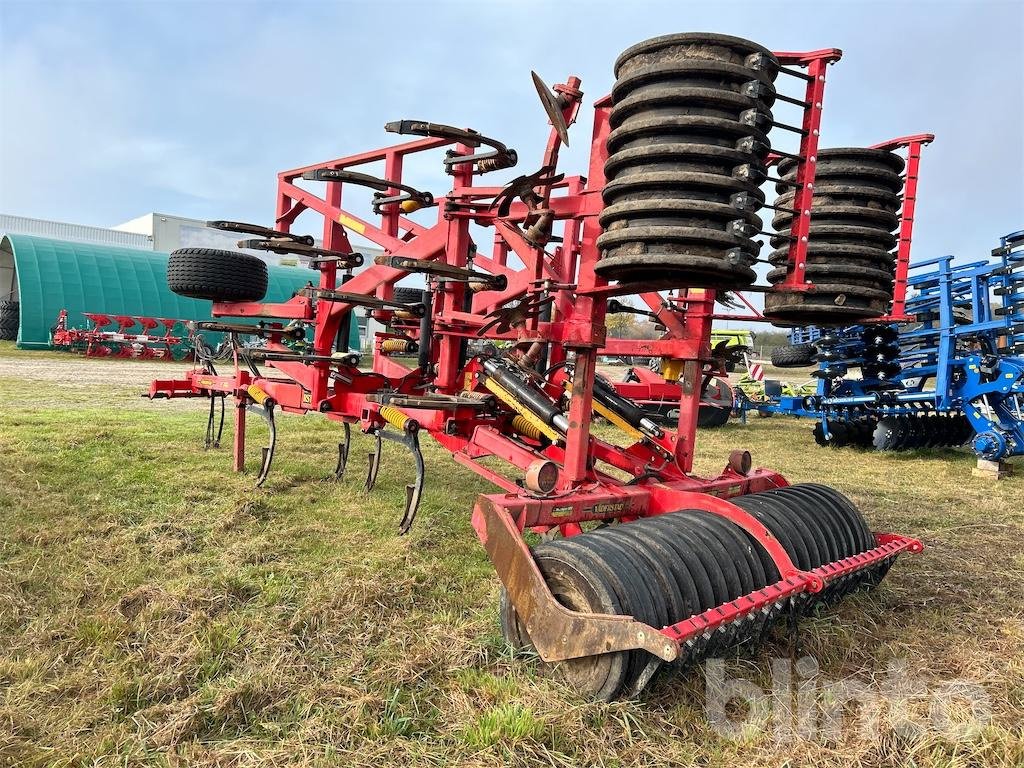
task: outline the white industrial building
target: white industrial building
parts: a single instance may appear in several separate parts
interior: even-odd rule
[[[18,234],[92,244],[148,250],[155,250],[151,237],[134,231],[120,231],[115,229],[76,224],[5,214],[0,214],[0,234]]]
[[[238,240],[245,237],[255,237],[205,227],[205,221],[155,212],[151,212],[114,226],[112,230],[146,236],[152,244],[152,248],[157,251],[169,252],[179,248],[215,248],[235,251]],[[271,261],[277,261],[280,257],[264,252],[248,251]]]
[[[0,213],[0,233],[32,235],[76,242],[168,252],[185,247],[202,247],[235,250],[238,240],[246,236],[207,227],[203,220],[152,212],[108,228],[46,220]],[[299,261],[293,256],[282,256],[262,251],[248,251],[271,263],[295,264]]]

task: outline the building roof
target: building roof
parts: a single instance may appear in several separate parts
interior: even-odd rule
[[[153,250],[152,237],[144,233],[54,221],[0,213],[0,234],[17,234],[59,239],[65,241],[82,242],[120,247]]]

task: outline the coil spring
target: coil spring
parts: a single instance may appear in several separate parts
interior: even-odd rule
[[[384,405],[379,410],[380,416],[389,424],[398,429],[405,431],[415,431],[419,423],[392,406]]]
[[[521,415],[517,415],[513,418],[511,426],[514,431],[533,440],[539,440],[541,437],[541,431],[536,425]]]
[[[390,338],[381,342],[380,349],[381,352],[387,354],[403,353],[416,351],[416,343],[408,339],[394,338]]]
[[[249,397],[255,402],[260,405],[266,405],[267,401],[270,400],[270,396],[262,388],[255,384],[252,384],[247,387],[246,391]]]

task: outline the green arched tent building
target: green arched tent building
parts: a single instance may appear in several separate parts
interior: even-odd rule
[[[16,346],[27,349],[45,349],[50,347],[50,333],[61,309],[67,309],[69,326],[85,327],[87,321],[82,312],[199,320],[211,319],[211,302],[181,297],[169,291],[166,279],[168,253],[90,244],[24,235],[10,234],[0,238],[0,297],[20,301],[20,322]],[[270,265],[266,301],[283,302],[308,282],[316,279],[317,274],[308,268]],[[359,349],[358,323],[351,323],[350,349]]]

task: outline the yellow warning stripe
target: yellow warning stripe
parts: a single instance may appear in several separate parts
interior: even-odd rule
[[[603,405],[595,399],[593,402],[593,410],[611,423],[625,433],[638,440],[644,439],[643,433],[631,425],[617,414]]]
[[[345,227],[360,234],[365,233],[365,225],[343,213],[338,215],[338,222]]]

